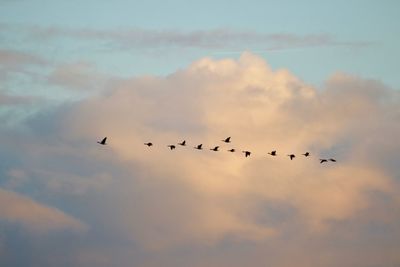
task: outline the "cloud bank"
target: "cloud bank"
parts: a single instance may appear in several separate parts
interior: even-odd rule
[[[85,245],[70,252],[75,266],[131,266],[133,261],[136,266],[242,266],[250,263],[254,266],[263,266],[267,263],[276,266],[360,266],[397,265],[400,261],[395,252],[398,246],[399,199],[397,195],[399,178],[396,160],[400,146],[394,137],[400,134],[399,94],[378,82],[338,73],[329,78],[322,88],[314,88],[284,69],[272,70],[263,59],[246,52],[237,60],[204,58],[166,77],[147,76],[115,81],[101,94],[45,112],[25,122],[30,132],[25,144],[18,145],[14,150],[26,152],[20,166],[12,166],[31,178],[12,184],[16,191],[36,186],[48,199],[61,200],[90,226]],[[186,139],[189,146],[171,151],[166,146]],[[336,157],[337,164],[320,165],[320,157]],[[109,136],[109,146],[100,147],[94,141]],[[232,135],[232,144],[224,144],[219,140]],[[252,150],[251,158],[243,158],[242,150]],[[205,151],[196,151],[192,147],[202,142]],[[275,159],[266,153],[277,149],[278,155]],[[152,141],[155,146],[149,149],[142,143]],[[286,156],[294,152],[297,156],[292,162]],[[209,151],[216,145],[221,145],[220,152]],[[301,156],[306,150],[311,153],[310,159]],[[238,153],[226,152],[231,148],[237,149]]]

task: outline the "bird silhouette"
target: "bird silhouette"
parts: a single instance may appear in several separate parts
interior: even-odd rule
[[[328,161],[327,159],[320,159],[320,162],[321,164]]]
[[[301,155],[305,155],[303,156],[307,157],[311,154],[308,152],[305,153]]]
[[[104,137],[101,141],[97,141],[98,144],[102,145],[106,145],[106,143],[107,137]]]
[[[210,149],[210,150],[214,151],[218,151],[219,147],[220,146],[215,146],[214,148]]]
[[[273,151],[272,151],[269,153],[268,154],[272,156],[276,156],[277,155],[275,150]]]
[[[251,155],[251,152],[249,151],[243,151],[241,152],[245,153],[245,157],[247,157]]]
[[[231,148],[233,149],[227,150],[230,152],[235,152],[235,149]]]
[[[202,150],[202,144],[200,144],[195,147],[193,148],[200,150]]]
[[[336,160],[332,158],[328,159],[333,162],[336,162]]]
[[[295,159],[295,155],[294,154],[290,154],[287,156],[289,156],[292,161],[294,157]]]
[[[149,147],[150,147],[154,145],[150,142],[146,143],[143,144],[146,145]]]
[[[179,143],[178,144],[182,146],[186,146],[186,141],[184,140],[183,142]]]
[[[230,141],[231,137],[227,137],[226,139],[222,140],[222,141],[226,143],[230,143]]]
[[[169,145],[167,146],[171,149],[169,150],[173,150],[177,147],[174,145]]]

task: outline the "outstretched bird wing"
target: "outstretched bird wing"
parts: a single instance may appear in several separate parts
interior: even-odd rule
[[[200,144],[195,147],[194,148],[198,149],[202,149],[202,144]]]

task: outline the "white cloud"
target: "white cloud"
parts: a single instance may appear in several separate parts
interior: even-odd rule
[[[348,220],[358,211],[368,207],[367,191],[380,191],[392,195],[393,176],[382,169],[379,162],[370,166],[367,160],[357,158],[359,148],[367,149],[370,144],[366,143],[356,135],[358,128],[354,124],[380,124],[380,118],[392,109],[384,105],[390,92],[381,85],[338,74],[329,81],[325,89],[317,90],[311,87],[286,70],[273,71],[263,60],[247,52],[238,61],[205,59],[196,62],[186,69],[164,78],[145,77],[124,81],[103,96],[88,99],[77,106],[67,115],[64,131],[71,137],[88,140],[101,135],[108,135],[113,157],[140,167],[131,169],[127,167],[146,189],[157,191],[145,197],[145,201],[130,213],[122,215],[121,226],[145,243],[158,244],[178,239],[193,239],[218,240],[229,234],[251,240],[263,239],[273,234],[279,233],[280,229],[257,223],[257,213],[251,209],[269,201],[284,201],[296,209],[301,219],[317,230],[325,229],[330,220]],[[233,137],[232,146],[239,150],[248,149],[254,152],[249,159],[225,152],[231,146],[224,145],[219,141],[228,135]],[[190,147],[170,152],[165,145],[187,139]],[[338,163],[324,166],[319,163],[319,157],[338,157]],[[158,198],[159,190],[174,191],[178,188],[191,193],[187,195],[162,193],[162,198]],[[184,207],[175,207],[178,203],[166,203],[164,198],[177,198],[179,203],[185,203]],[[199,143],[204,143],[206,151],[198,152],[190,148]],[[208,149],[215,145],[221,145],[223,151],[213,154]],[[277,148],[279,156],[275,158],[268,157],[267,152]],[[156,145],[149,150],[142,145],[147,141],[153,141]],[[293,152],[298,155],[294,161],[289,161],[286,155]],[[299,154],[309,150],[312,156],[306,159]],[[390,128],[398,132],[398,127],[390,125],[388,120],[385,130]],[[370,110],[374,107],[374,119],[366,115]],[[381,98],[378,102],[375,94],[364,94],[375,91]],[[154,206],[148,206],[148,202],[155,202]],[[160,186],[153,188],[154,183]],[[382,137],[376,136],[377,141]]]
[[[397,159],[400,146],[395,138],[400,132],[398,121],[399,94],[387,88],[382,83],[338,73],[332,76],[322,88],[313,88],[286,70],[272,70],[263,59],[245,52],[238,60],[204,58],[166,77],[149,76],[122,80],[114,84],[104,93],[67,106],[39,126],[31,123],[36,140],[26,149],[24,174],[40,174],[45,194],[55,194],[80,204],[77,208],[97,234],[111,236],[117,247],[125,242],[145,253],[157,254],[157,259],[140,258],[142,266],[243,266],[244,262],[253,261],[255,266],[264,266],[266,262],[276,266],[330,266],[345,265],[342,259],[353,259],[361,249],[374,252],[362,259],[352,261],[355,267],[370,263],[392,263],[398,261],[392,250],[382,251],[381,246],[394,246],[399,237],[397,229],[390,239],[384,232],[376,246],[364,240],[377,234],[369,228],[371,224],[384,229],[396,226],[400,214],[388,212],[399,208]],[[100,255],[114,255],[123,266],[132,264],[132,253],[120,255],[115,247],[87,248],[79,251],[78,258],[86,264],[111,261]],[[187,139],[188,146],[171,151],[166,146]],[[336,157],[338,163],[320,164],[319,157]],[[94,141],[108,135],[108,146],[99,146]],[[251,157],[246,159],[240,151],[246,149],[253,151]],[[192,146],[204,143],[205,151],[195,151]],[[221,139],[232,135],[232,144],[223,144]],[[216,145],[221,145],[221,152],[213,152],[208,149]],[[266,153],[276,149],[279,155],[274,158]],[[297,156],[292,162],[286,156],[294,152]],[[142,144],[149,141],[155,146],[149,149]],[[232,154],[225,150],[235,147],[239,152]],[[311,158],[300,156],[306,151],[311,151]],[[174,261],[180,254],[185,254],[183,261]],[[377,254],[387,256],[387,260],[374,258]],[[96,184],[96,177],[104,178]],[[22,173],[13,171],[14,177]]]

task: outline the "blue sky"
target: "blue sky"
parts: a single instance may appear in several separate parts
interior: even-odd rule
[[[82,1],[0,0],[0,266],[155,267],[235,267],[248,266],[351,267],[400,266],[400,172],[398,161],[400,154],[400,79],[398,72],[400,34],[399,1],[179,1]],[[107,135],[107,146],[98,144]],[[231,143],[221,142],[228,136],[232,136]],[[251,151],[251,157],[244,157],[243,151]],[[202,143],[204,150],[192,149]],[[176,145],[175,151],[167,147],[172,144]],[[217,145],[220,151],[209,151]],[[184,140],[188,146],[177,145]],[[143,146],[152,141],[153,147]],[[269,152],[278,151],[274,158]],[[289,154],[297,155],[291,161]]]
[[[264,42],[243,42],[233,47],[219,47],[176,49],[171,47],[157,48],[153,53],[139,49],[114,49],[106,53],[98,52],[106,45],[95,42],[86,43],[81,40],[55,40],[50,44],[22,40],[18,43],[6,41],[13,39],[17,33],[3,30],[2,45],[40,53],[51,60],[56,57],[63,61],[80,60],[95,61],[99,68],[114,70],[115,74],[142,74],[149,73],[165,75],[173,72],[178,68],[183,68],[195,60],[205,56],[237,58],[242,51],[248,50],[260,54],[275,68],[287,68],[308,82],[320,85],[328,76],[337,71],[344,71],[369,78],[377,79],[395,88],[399,87],[400,81],[396,72],[399,59],[397,48],[400,44],[398,26],[400,21],[397,15],[398,1],[282,1],[236,1],[232,3],[228,1],[204,1],[191,3],[186,1],[82,1],[1,1],[0,22],[7,25],[68,28],[73,29],[126,30],[137,28],[144,30],[166,30],[187,32],[226,29],[243,32],[249,31],[264,34],[278,34],[283,33],[300,35],[326,34],[339,42],[366,44],[358,47],[339,45],[316,47],[296,47],[270,51]]]

